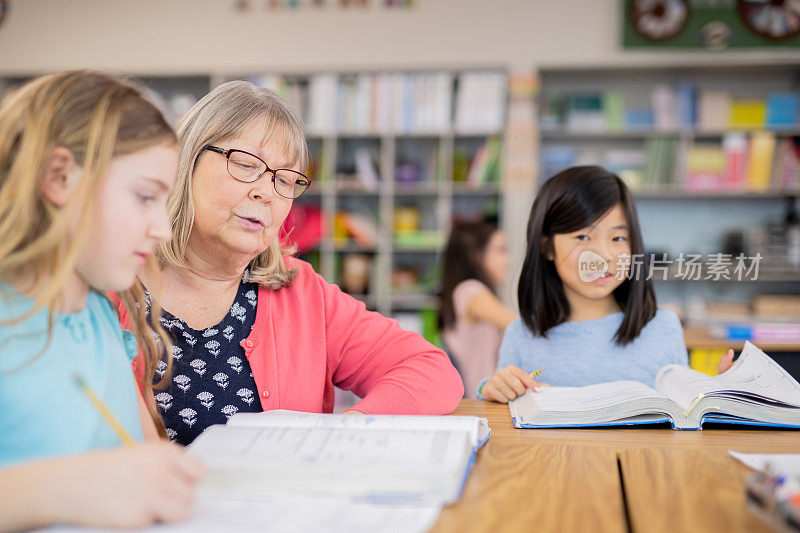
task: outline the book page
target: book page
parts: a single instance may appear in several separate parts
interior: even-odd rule
[[[216,425],[203,432],[188,448],[188,452],[203,462],[208,468],[208,473],[198,488],[199,494],[259,497],[282,495],[387,499],[397,503],[450,502],[458,498],[473,452],[468,433],[463,431],[412,430],[403,429],[383,430],[320,427],[253,427]]]
[[[634,401],[645,398],[664,398],[662,394],[651,388],[637,381],[616,381],[580,387],[542,387],[539,392],[534,394],[535,402],[542,411],[578,412],[603,409],[619,405],[626,402]]]
[[[488,420],[471,416],[429,416],[407,415],[355,415],[311,413],[285,410],[273,410],[261,413],[242,413],[232,416],[227,425],[245,427],[292,427],[354,429],[367,430],[396,430],[400,429],[415,430],[460,431],[468,432],[473,447],[481,446],[489,434]]]
[[[304,532],[393,533],[399,531],[410,533],[423,533],[429,530],[436,521],[441,509],[441,505],[384,505],[338,499],[299,497],[295,498],[281,497],[259,500],[198,497],[187,520],[176,524],[161,524],[143,529],[125,530],[142,533],[184,533],[253,532],[288,533]],[[41,533],[75,533],[84,531],[98,533],[98,529],[58,526],[40,530]]]
[[[467,433],[459,432],[412,430],[381,430],[363,431],[338,428],[242,427],[213,426],[189,446],[190,453],[210,465],[251,465],[261,467],[276,465],[283,467],[294,465],[306,468],[334,464],[339,468],[377,466],[389,464],[412,464],[418,467],[440,468],[442,464],[453,463],[454,451],[459,451],[459,459],[466,445]]]
[[[800,407],[800,384],[762,351],[747,341],[739,358],[728,371],[718,376],[710,376],[688,368],[677,365],[668,365],[661,369],[656,379],[656,389],[671,398],[685,410],[689,408],[695,400],[705,395],[742,392]]]
[[[770,470],[774,472],[788,476],[795,476],[800,477],[800,454],[766,454],[744,453],[729,450],[731,456],[752,469],[766,472]]]

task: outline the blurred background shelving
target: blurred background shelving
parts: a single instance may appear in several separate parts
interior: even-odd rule
[[[800,203],[800,65],[757,65],[685,67],[544,69],[540,72],[541,88],[539,98],[540,182],[566,167],[578,164],[599,164],[619,174],[633,190],[648,252],[672,265],[653,277],[659,303],[669,305],[680,311],[686,324],[685,337],[693,366],[713,374],[725,347],[742,345],[732,331],[744,331],[752,338],[763,332],[758,340],[792,373],[800,374],[800,361],[794,356],[800,349]],[[740,253],[749,258],[759,257],[758,272],[745,277],[733,275],[733,262]],[[681,276],[673,263],[688,253],[700,258],[697,276]],[[731,259],[727,276],[711,275],[713,257]],[[765,313],[758,301],[789,298],[778,313]]]
[[[540,179],[545,179],[563,168],[576,164],[600,164],[619,174],[633,190],[648,249],[674,257],[681,252],[762,254],[760,283],[739,285],[702,283],[680,284],[675,276],[657,285],[660,300],[686,306],[692,298],[748,299],[755,291],[774,290],[799,294],[800,263],[784,232],[798,210],[796,199],[800,193],[800,125],[798,121],[800,65],[752,66],[687,67],[562,69],[542,70],[539,123],[540,141]]]
[[[502,69],[475,69],[411,71],[315,72],[306,74],[236,73],[182,76],[139,76],[175,123],[208,90],[229,79],[245,79],[280,92],[303,119],[308,139],[312,188],[296,202],[285,228],[288,232],[287,243],[298,243],[301,257],[310,261],[325,278],[366,303],[367,307],[400,319],[409,327],[422,328],[420,316],[437,308],[438,271],[442,250],[454,218],[498,217],[502,191],[501,161],[507,94],[507,75]],[[9,80],[7,87],[25,78]]]
[[[287,226],[295,225],[287,240],[301,243],[301,253],[324,277],[365,302],[368,308],[401,319],[406,326],[423,330],[425,313],[436,310],[441,253],[453,221],[487,215],[497,217],[513,242],[524,242],[524,218],[504,215],[512,188],[504,181],[504,146],[518,131],[507,126],[508,73],[502,69],[475,69],[289,73],[214,73],[179,76],[139,75],[174,122],[211,88],[230,79],[244,79],[279,91],[304,119],[311,158],[312,189],[296,202]],[[537,183],[574,164],[601,164],[621,175],[633,190],[649,251],[673,259],[679,254],[759,253],[763,256],[758,279],[686,279],[674,274],[654,278],[659,301],[686,311],[704,302],[747,303],[760,294],[800,295],[800,263],[787,235],[800,193],[799,64],[641,68],[546,68],[534,73],[540,84],[532,95],[539,117],[530,127],[538,139],[538,168],[532,170]],[[0,88],[8,90],[33,75],[25,74],[0,78]],[[526,216],[536,186],[527,199],[516,198]]]

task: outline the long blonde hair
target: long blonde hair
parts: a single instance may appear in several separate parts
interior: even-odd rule
[[[97,196],[113,157],[137,152],[153,146],[177,144],[175,133],[137,85],[102,72],[81,70],[55,73],[31,81],[9,95],[0,107],[0,236],[0,279],[7,280],[22,276],[35,288],[34,305],[30,311],[5,323],[12,324],[25,320],[42,308],[49,309],[49,332],[53,325],[53,314],[68,277],[74,271],[91,232]],[[163,424],[151,399],[154,375],[158,362],[166,359],[167,371],[157,386],[163,386],[170,377],[172,359],[169,338],[159,324],[160,308],[153,307],[148,317],[144,289],[138,279],[134,286],[120,295],[131,317],[138,343],[144,357],[144,398],[161,434],[165,435]],[[50,155],[55,147],[65,147],[71,151],[82,170],[81,177],[64,208],[55,208],[42,194],[42,183]],[[156,262],[147,266],[157,271]]]
[[[185,269],[185,251],[194,220],[194,213],[192,193],[192,176],[198,157],[206,146],[236,137],[257,120],[265,120],[262,145],[278,136],[284,143],[283,150],[290,164],[305,170],[308,164],[308,151],[301,121],[277,92],[243,81],[232,81],[220,85],[202,98],[184,117],[178,127],[180,151],[177,180],[169,205],[169,214],[172,225],[172,240],[158,247],[157,254],[162,263]],[[269,288],[277,288],[290,284],[296,275],[295,271],[286,267],[281,255],[294,251],[282,249],[278,237],[266,249],[249,263],[249,280]]]

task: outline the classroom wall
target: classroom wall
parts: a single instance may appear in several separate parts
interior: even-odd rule
[[[499,66],[525,71],[535,67],[675,64],[797,61],[800,54],[795,51],[672,54],[622,51],[619,47],[620,6],[617,0],[571,0],[564,2],[538,0],[416,0],[417,7],[407,10],[324,8],[320,10],[268,11],[263,0],[252,0],[249,14],[233,11],[233,0],[11,0],[6,22],[0,28],[0,76],[81,67],[108,68],[140,73],[165,74],[205,73],[211,70],[227,73],[267,70],[298,71],[399,68]]]

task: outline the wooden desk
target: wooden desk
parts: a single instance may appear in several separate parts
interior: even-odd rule
[[[750,470],[721,451],[689,451],[632,449],[619,452],[624,482],[626,500],[633,531],[660,532],[689,531],[709,531],[742,532],[771,531],[766,525],[746,510],[743,478]]]
[[[728,450],[768,453],[800,453],[800,432],[740,429],[717,429],[698,431],[675,431],[668,429],[641,429],[517,430],[512,427],[507,405],[463,399],[455,413],[488,418],[492,434],[489,442],[480,450],[461,499],[444,510],[431,532],[630,531],[769,531],[759,521],[749,515],[744,506],[743,477],[748,470],[728,455]]]
[[[490,440],[481,451],[459,502],[444,509],[432,532],[489,532],[576,531],[625,532],[627,528],[615,453],[611,450],[559,445],[533,446],[510,445]]]

